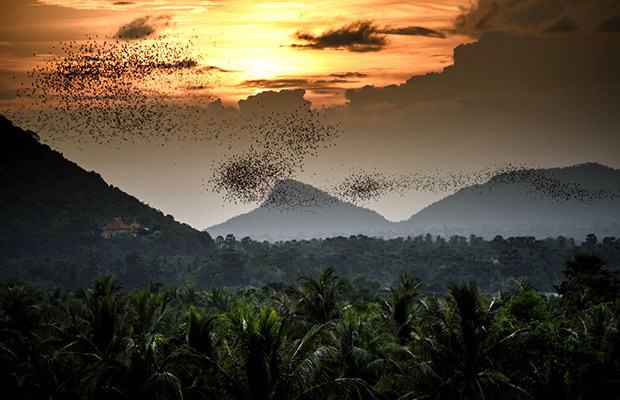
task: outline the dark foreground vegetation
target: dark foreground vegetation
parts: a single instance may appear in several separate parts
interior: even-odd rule
[[[357,285],[339,277],[333,269],[324,269],[317,275],[301,275],[294,284],[272,283],[259,288],[197,290],[192,283],[183,287],[151,284],[137,290],[124,290],[110,275],[96,278],[89,289],[70,292],[61,287],[51,290],[38,290],[27,284],[5,283],[0,289],[0,390],[4,398],[35,399],[325,399],[591,399],[614,398],[620,390],[620,283],[598,255],[578,254],[564,266],[563,280],[557,287],[557,294],[543,294],[527,281],[520,281],[497,296],[484,295],[474,281],[450,284],[443,296],[425,295],[425,284],[402,275],[399,282],[388,289]]]

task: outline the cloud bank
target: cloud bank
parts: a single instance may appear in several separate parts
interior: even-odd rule
[[[462,9],[462,13],[455,19],[455,32],[478,38],[483,32],[494,31],[501,31],[524,34],[572,32],[572,31],[595,32],[605,32],[620,31],[620,3],[615,0],[523,0],[519,1],[509,0],[477,0],[469,6]]]
[[[392,165],[432,164],[438,160],[456,165],[487,164],[506,159],[553,165],[573,164],[595,160],[617,166],[620,140],[617,130],[620,123],[620,56],[620,35],[614,34],[572,32],[560,34],[513,35],[497,32],[483,33],[479,41],[457,47],[454,51],[454,64],[440,72],[412,77],[403,84],[380,87],[370,86],[346,91],[348,126],[344,129],[356,132],[357,139],[363,141],[369,150],[366,156],[378,159],[392,157]]]

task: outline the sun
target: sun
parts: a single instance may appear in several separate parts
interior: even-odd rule
[[[241,58],[235,61],[239,69],[243,70],[247,79],[271,79],[290,73],[294,70],[290,59],[280,56],[277,51],[273,51],[272,49],[252,49],[255,51],[251,51],[249,56]]]
[[[245,50],[244,54],[238,54],[233,62],[234,69],[238,71],[245,81],[254,80],[266,80],[293,76],[302,77],[320,73],[321,70],[326,69],[326,63],[329,59],[322,54],[313,52],[301,52],[282,47],[273,46],[262,48],[250,48]]]

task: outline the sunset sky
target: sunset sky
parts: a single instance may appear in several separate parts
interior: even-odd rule
[[[451,63],[452,49],[468,37],[448,33],[463,1],[451,0],[429,2],[329,1],[297,2],[199,1],[89,1],[53,0],[2,2],[2,54],[6,59],[3,68],[3,81],[37,61],[33,53],[46,54],[57,41],[82,40],[87,36],[114,36],[124,29],[129,34],[143,36],[170,35],[180,39],[196,36],[195,47],[210,65],[218,68],[217,85],[212,91],[215,96],[233,105],[239,99],[266,89],[297,88],[302,81],[310,88],[306,97],[316,105],[344,103],[344,90],[369,84],[382,85],[402,82],[413,75],[440,70]],[[339,29],[353,31],[369,39],[368,43],[354,44],[321,42],[320,34]],[[318,37],[318,42],[299,39],[298,34],[307,34]],[[10,87],[4,87],[3,98],[10,96]],[[425,28],[417,31],[410,28]]]
[[[352,172],[371,171],[388,174],[473,171],[509,163],[556,167],[594,161],[620,169],[620,4],[615,0],[554,0],[302,1],[290,2],[208,1],[2,0],[0,6],[0,112],[10,117],[32,118],[36,110],[25,111],[18,90],[32,83],[28,73],[52,58],[63,56],[59,43],[110,40],[148,42],[163,34],[169,43],[191,43],[191,56],[199,62],[195,70],[205,71],[198,85],[177,85],[174,96],[192,100],[197,115],[208,115],[222,125],[230,115],[241,115],[260,103],[268,114],[292,106],[322,110],[325,123],[339,126],[340,135],[332,146],[304,159],[304,164],[291,177],[327,190]],[[52,140],[61,133],[62,123],[50,123],[43,128],[35,123],[43,140],[86,169],[98,171],[106,181],[200,230],[253,208],[257,204],[233,204],[205,185],[218,161],[231,156],[239,147],[211,140],[188,143],[184,132],[175,132],[176,139],[166,142],[131,140],[103,144],[85,140]],[[392,220],[401,220],[447,194],[411,190],[390,194],[363,204]]]

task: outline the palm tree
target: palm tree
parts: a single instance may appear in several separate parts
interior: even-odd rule
[[[203,354],[215,360],[219,358],[216,354],[217,339],[214,333],[218,316],[213,316],[205,315],[198,312],[195,307],[191,306],[181,319],[185,327],[185,343],[200,354]]]
[[[86,291],[82,290],[78,291],[77,296],[78,302],[74,303],[82,310],[72,317],[80,319],[74,326],[77,330],[78,341],[91,349],[85,351],[95,351],[100,358],[110,356],[118,347],[125,324],[124,316],[125,302],[121,292],[121,288],[110,275],[93,279],[93,288]]]
[[[360,378],[372,386],[377,383],[388,361],[384,360],[381,353],[382,348],[394,338],[382,329],[389,320],[382,317],[378,304],[357,303],[346,309],[342,318],[337,325],[335,333],[338,338],[335,342],[338,349],[339,362],[345,377]]]
[[[131,333],[132,335],[139,336],[151,335],[160,330],[166,330],[166,325],[171,322],[175,313],[175,309],[170,304],[172,296],[169,292],[152,293],[145,288],[133,294],[128,298],[127,307],[128,317]]]
[[[206,294],[207,301],[206,299],[207,306],[211,308],[214,312],[221,313],[225,313],[231,311],[231,297],[227,289],[223,288],[213,287],[210,293]]]
[[[318,281],[309,275],[304,275],[299,278],[300,284],[300,288],[293,288],[288,291],[288,294],[297,300],[296,311],[311,323],[316,324],[323,324],[339,317],[342,310],[341,303],[344,298],[344,294],[351,289],[351,285],[349,281],[344,279],[340,279],[332,268],[328,268],[320,272]]]
[[[113,378],[119,375],[122,370],[124,355],[128,338],[126,329],[125,298],[122,294],[120,286],[109,276],[93,279],[93,287],[88,290],[81,290],[77,292],[76,298],[72,299],[64,309],[66,318],[58,328],[59,333],[66,345],[61,348],[57,356],[66,365],[72,364],[80,366],[78,376],[68,377],[60,386],[62,391],[67,392],[78,391],[83,396],[102,398],[118,398],[120,393],[106,389],[116,387],[110,383]]]
[[[444,302],[434,298],[427,298],[420,301],[418,330],[421,338],[402,346],[394,346],[391,350],[395,355],[395,371],[384,375],[378,386],[379,391],[386,393],[398,394],[404,398],[427,399],[483,399],[488,397],[502,399],[531,398],[525,391],[509,382],[508,378],[503,375],[498,360],[501,350],[524,337],[525,331],[514,332],[501,340],[495,341],[489,331],[493,321],[493,302],[487,306],[481,298],[475,282],[449,285],[449,293]]]
[[[236,369],[235,373],[243,381],[246,391],[244,398],[267,399],[274,381],[278,379],[281,367],[279,350],[284,336],[281,324],[276,313],[273,309],[265,309],[255,319],[251,310],[238,308],[228,315],[230,330],[234,344],[231,355],[235,356]]]
[[[315,325],[300,339],[290,342],[286,336],[286,328],[276,312],[270,308],[262,310],[256,317],[250,309],[236,309],[227,316],[230,335],[230,347],[224,365],[228,375],[233,381],[224,383],[222,388],[231,398],[240,399],[268,400],[323,399],[330,395],[346,396],[357,391],[362,391],[365,386],[363,382],[357,379],[338,377],[329,367],[336,359],[336,348],[323,344],[326,334],[326,325]]]
[[[398,333],[399,343],[404,344],[412,340],[413,333],[411,328],[413,313],[413,308],[415,301],[420,294],[420,289],[422,284],[419,280],[410,278],[406,275],[401,275],[401,282],[397,288],[390,287],[391,297],[390,301],[383,301],[390,312],[397,327]]]
[[[593,254],[576,254],[573,261],[566,262],[567,269],[563,271],[566,278],[556,289],[568,311],[573,312],[577,310],[582,310],[602,302],[614,301],[618,298],[620,291],[620,281],[616,278],[615,273],[606,268],[606,265],[602,258]]]
[[[41,347],[46,335],[43,323],[44,319],[44,311],[41,303],[42,299],[41,294],[29,285],[16,285],[9,284],[0,286],[0,376],[0,388],[2,395],[11,398],[29,398],[44,397],[46,390],[42,388],[44,380],[51,380],[50,371],[46,370],[48,366],[46,354],[41,354]]]
[[[173,373],[175,358],[167,337],[162,334],[171,330],[175,309],[169,305],[172,297],[169,292],[152,293],[146,288],[126,297],[121,294],[120,288],[110,276],[94,279],[92,289],[80,292],[75,302],[78,312],[71,316],[75,324],[69,328],[75,332],[76,340],[63,348],[66,357],[76,356],[85,369],[80,375],[79,388],[82,397],[88,397],[106,399],[129,398],[156,398],[161,399],[182,398],[181,380]]]
[[[596,357],[592,355],[592,359],[580,368],[577,390],[580,394],[579,399],[591,399],[604,398],[606,393],[617,393],[620,389],[620,316],[620,303],[617,299],[616,303],[603,303],[585,310],[578,314],[573,322],[574,329],[572,331],[582,340],[590,345],[597,353]]]
[[[166,338],[159,334],[143,336],[137,340],[129,339],[125,353],[113,359],[107,359],[102,362],[89,364],[82,379],[82,394],[87,397],[106,399],[116,399],[120,398],[131,399],[151,398],[156,399],[170,399],[183,398],[181,380],[170,371],[175,367],[171,364],[177,359],[165,351]]]
[[[183,392],[185,398],[217,398],[223,392],[220,388],[224,382],[232,382],[232,379],[223,368],[222,361],[218,327],[220,316],[207,315],[199,312],[194,306],[190,306],[189,310],[184,313],[180,320],[182,322],[180,326],[183,330],[184,344],[176,354],[177,375],[186,382]]]
[[[419,376],[428,378],[434,385],[423,385],[423,390],[433,398],[450,399],[464,398],[469,399],[483,398],[490,396],[497,398],[507,398],[530,397],[525,391],[511,384],[501,372],[497,359],[499,352],[507,346],[524,337],[526,331],[517,331],[498,341],[493,341],[489,331],[493,321],[493,302],[487,306],[482,302],[476,283],[450,284],[447,301],[443,304],[435,299],[430,299],[422,302],[421,330],[425,337],[420,343],[423,356],[427,357],[428,362],[420,362],[418,366]]]

